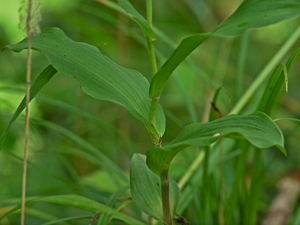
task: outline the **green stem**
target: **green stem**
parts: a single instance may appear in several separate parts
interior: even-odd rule
[[[168,171],[164,171],[160,176],[161,180],[162,200],[163,210],[164,222],[168,225],[173,225],[172,216],[170,208],[169,189],[169,182]],[[149,38],[146,38],[151,68],[152,74],[153,77],[155,75],[157,71],[157,67],[155,53],[153,43],[153,39]],[[160,97],[158,96],[159,97],[152,98],[150,109],[149,119],[150,123],[154,125],[156,121],[156,113]],[[147,21],[150,27],[152,28],[152,0],[147,0]],[[157,146],[155,147],[160,147],[160,138],[158,134],[157,133],[153,134],[151,132],[151,136],[153,143]],[[158,137],[158,141],[157,143],[157,139]]]
[[[155,75],[157,71],[157,67],[155,53],[153,43],[153,39],[151,38],[146,38],[148,51],[149,55],[150,62],[152,74],[153,77]],[[147,0],[147,21],[150,27],[152,28],[152,0]]]
[[[170,207],[169,200],[169,182],[168,171],[164,171],[160,176],[161,180],[162,196],[163,213],[164,221],[167,225],[173,225],[173,224]]]
[[[268,76],[269,74],[279,62],[292,46],[298,39],[300,35],[300,25],[285,43],[271,60],[264,68],[255,80],[240,99],[236,105],[234,107],[229,114],[235,114],[239,113],[249,100],[254,94],[255,92]]]
[[[155,75],[157,71],[157,67],[155,53],[153,43],[153,39],[147,37],[146,39],[147,43],[147,47],[149,55],[150,62],[152,74],[153,77]],[[152,98],[150,109],[149,120],[151,124],[155,125],[156,121],[156,113],[158,105],[159,99],[159,97],[155,97],[157,98]],[[152,28],[152,0],[147,0],[147,21],[150,27]],[[151,138],[153,143],[157,146],[159,145],[159,141],[160,139],[159,135],[155,132],[150,131]]]
[[[148,0],[146,1],[147,7],[147,21],[151,28],[152,28],[152,0]]]

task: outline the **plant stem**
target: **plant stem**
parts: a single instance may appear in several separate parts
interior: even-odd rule
[[[30,24],[31,22],[31,17],[32,1],[30,0],[28,2],[28,7],[26,24],[27,36],[28,51],[27,52],[27,61],[26,82],[26,101],[25,122],[25,134],[24,155],[23,164],[22,185],[22,189],[21,210],[21,225],[25,225],[25,210],[26,190],[26,186],[27,164],[28,147],[29,131],[29,109],[30,95],[31,73],[31,28]]]
[[[169,191],[169,182],[168,171],[166,171],[161,174],[160,178],[161,178],[162,201],[163,208],[164,222],[168,225],[173,225],[172,216],[170,208]],[[149,56],[151,66],[152,76],[154,76],[155,75],[157,71],[157,67],[155,53],[153,43],[153,39],[149,38],[146,38],[147,42],[147,45]],[[158,96],[159,97],[152,98],[150,109],[149,119],[150,123],[154,125],[156,121],[156,113],[160,97]],[[150,27],[152,28],[152,0],[147,0],[147,21]],[[156,147],[160,147],[160,139],[159,135],[155,134],[151,134],[152,140],[155,143]],[[158,143],[155,142],[157,142],[157,138],[159,139]]]
[[[162,173],[160,176],[161,180],[162,196],[163,213],[164,221],[167,225],[173,225],[173,224],[170,207],[169,200],[169,182],[168,171],[164,171],[166,172],[162,172]]]
[[[154,49],[153,40],[152,38],[146,37],[148,53],[149,53],[150,64],[151,66],[152,76],[154,76],[155,75],[157,71],[157,67],[155,53]],[[149,120],[151,124],[155,127],[156,119],[156,113],[160,97],[158,96],[159,97],[152,98],[150,109]],[[152,0],[147,0],[147,21],[150,27],[152,28]],[[159,139],[160,139],[159,135],[155,132],[150,134],[151,136],[152,141],[157,147],[159,144]]]
[[[157,71],[157,67],[155,53],[153,43],[153,39],[151,38],[146,38],[148,51],[149,55],[150,62],[152,74],[153,77],[155,75]],[[152,28],[152,0],[147,0],[147,21],[150,27]]]

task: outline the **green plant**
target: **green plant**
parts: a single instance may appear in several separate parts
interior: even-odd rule
[[[256,111],[248,115],[229,115],[216,120],[217,107],[211,107],[210,123],[196,123],[188,126],[168,145],[162,145],[162,138],[166,128],[164,112],[159,103],[161,94],[166,82],[177,67],[192,51],[212,36],[224,37],[226,38],[240,35],[248,29],[266,26],[287,19],[294,18],[300,14],[300,2],[295,0],[282,1],[266,0],[245,0],[231,16],[210,33],[193,35],[185,38],[157,72],[155,52],[153,44],[155,37],[152,27],[152,0],[147,0],[147,21],[139,14],[127,0],[118,0],[121,6],[142,28],[146,41],[153,78],[150,83],[138,72],[118,65],[99,52],[97,48],[88,44],[75,42],[67,37],[59,28],[43,28],[40,34],[31,37],[32,48],[41,52],[49,59],[50,64],[39,76],[31,87],[30,99],[34,98],[43,87],[58,72],[62,73],[75,78],[81,83],[83,91],[96,99],[112,101],[123,106],[135,117],[144,123],[149,133],[154,146],[147,151],[147,157],[140,154],[134,154],[131,162],[130,173],[130,188],[133,199],[140,207],[145,212],[157,220],[169,225],[173,223],[180,200],[180,190],[176,182],[169,177],[169,168],[174,157],[184,149],[193,146],[205,147],[204,168],[202,172],[202,187],[209,185],[209,171],[212,167],[208,161],[211,159],[209,145],[214,144],[211,148],[218,148],[216,141],[225,137],[237,139],[247,139],[247,143],[241,142],[242,150],[238,160],[238,167],[242,167],[237,172],[233,184],[232,191],[224,210],[226,212],[223,223],[228,224],[236,224],[235,211],[237,204],[237,192],[243,173],[243,168],[250,146],[248,142],[255,147],[253,172],[251,185],[244,216],[244,222],[251,224],[255,223],[259,195],[261,166],[261,149],[277,146],[285,155],[284,141],[282,132],[269,116],[275,106],[276,100],[287,74],[299,51],[295,51],[285,65],[278,66],[270,79]],[[63,195],[38,198],[31,201],[44,201],[77,207],[94,211],[101,211],[110,215],[114,215],[119,219],[130,224],[144,224],[139,221],[115,210],[113,206],[105,206],[89,199],[74,195],[70,196]],[[229,114],[238,114],[247,103],[253,94],[267,77],[270,71],[300,35],[300,29],[298,28],[266,68],[238,101]],[[91,153],[100,160],[102,164],[117,176],[119,180],[127,184],[129,179],[118,166],[104,155],[99,154],[92,146],[72,134],[69,134],[73,139],[87,146]],[[203,210],[203,216],[199,219],[202,224],[213,223],[209,195],[210,190],[203,190]],[[1,147],[10,126],[23,110],[25,105],[25,97],[1,137]],[[16,52],[20,52],[28,47],[26,39],[18,43],[4,47]],[[216,89],[213,105],[217,104],[221,89]],[[18,206],[2,216],[3,218],[16,210]],[[38,122],[47,126],[56,126],[43,121]],[[108,218],[101,218],[102,224],[108,222]],[[116,196],[127,191],[122,189]],[[182,178],[188,177],[189,171]],[[196,160],[197,165],[202,160]],[[181,187],[185,184],[180,183]]]

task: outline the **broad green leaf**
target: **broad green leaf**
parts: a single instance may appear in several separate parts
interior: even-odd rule
[[[297,17],[300,13],[300,0],[245,0],[232,15],[216,28],[212,33],[213,35],[218,36],[229,37],[236,36],[248,29],[262,27],[277,23],[283,20],[289,19]]]
[[[50,80],[57,72],[57,70],[50,65],[49,66],[45,68],[42,72],[37,78],[33,84],[30,90],[30,102],[37,94]],[[25,96],[18,107],[11,119],[9,123],[3,132],[0,138],[0,151],[2,147],[5,140],[5,139],[7,132],[11,125],[18,117],[25,107],[26,97],[27,96]]]
[[[237,138],[244,138],[250,142],[253,145],[259,148],[268,148],[276,145],[285,155],[286,153],[284,147],[284,140],[281,131],[275,123],[265,114],[261,112],[256,112],[247,116],[231,115],[218,119],[208,123],[194,124],[187,126],[176,138],[170,145],[160,148],[152,148],[147,151],[147,164],[152,171],[158,175],[165,171],[167,171],[172,160],[176,155],[179,152],[185,148],[192,145],[199,146],[205,146],[210,144],[222,137],[230,135],[230,137]]]
[[[158,71],[151,82],[150,90],[149,94],[151,98],[158,98],[167,80],[179,64],[196,48],[203,43],[206,39],[212,35],[215,36],[232,37],[240,34],[246,30],[252,28],[257,28],[273,24],[286,19],[290,19],[300,15],[300,4],[299,0],[245,0],[235,12],[226,20],[222,23],[210,34],[198,34],[190,36],[184,39],[169,58]]]
[[[129,188],[129,186],[124,186],[126,187],[119,188],[115,193],[110,196],[106,203],[106,206],[113,208],[114,208],[118,200]],[[101,213],[98,220],[97,225],[106,225],[109,219],[109,215],[104,213]]]
[[[201,44],[209,37],[210,37],[210,34],[197,34],[188,37],[184,39],[173,53],[154,76],[151,82],[150,90],[149,94],[151,98],[159,97],[160,94],[167,80],[180,63],[197,47]]]
[[[130,188],[133,199],[142,210],[149,215],[158,220],[163,221],[163,213],[161,191],[161,182],[160,177],[155,174],[150,170],[146,164],[146,156],[139,154],[134,154],[131,162],[130,171]],[[174,216],[176,210],[180,200],[180,190],[176,182],[172,179],[170,179],[170,205],[172,216]]]
[[[128,224],[145,225],[145,224],[131,217],[117,211],[105,205],[78,195],[58,195],[56,196],[50,196],[38,198],[26,202],[26,204],[28,204],[34,202],[48,202],[66,206],[70,206],[72,207],[79,208],[87,210],[94,212],[99,211],[109,214],[115,214],[118,218],[119,220],[123,221]],[[20,204],[13,209],[6,213],[2,216],[0,217],[0,221],[17,210],[21,208]]]
[[[120,104],[126,108],[137,118],[144,122],[150,133],[155,133],[163,135],[165,128],[165,117],[162,109],[159,105],[156,117],[156,124],[153,126],[148,120],[150,108],[151,100],[148,95],[149,85],[148,81],[138,72],[134,70],[121,67],[102,54],[96,47],[83,43],[75,42],[66,36],[64,32],[58,28],[43,28],[40,34],[32,37],[32,48],[37,50],[45,54],[54,68],[65,74],[76,78],[82,84],[82,88],[86,93],[95,98],[103,100],[108,100]],[[27,40],[26,39],[16,44],[5,47],[17,52],[27,48]]]
[[[119,3],[122,7],[140,26],[141,27],[146,38],[149,38],[154,40],[156,39],[151,28],[143,16],[137,11],[136,10],[131,4],[128,0],[118,0]]]
[[[273,110],[279,93],[285,80],[284,73],[284,72],[281,65],[277,66],[277,67],[269,80],[259,105],[257,109],[258,111],[262,111],[269,115],[271,115],[272,111]],[[300,48],[298,48],[290,57],[285,65],[288,73],[294,61],[300,52]]]

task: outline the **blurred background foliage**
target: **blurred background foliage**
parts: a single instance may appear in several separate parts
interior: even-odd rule
[[[30,111],[31,115],[27,193],[28,197],[75,193],[104,203],[113,192],[124,184],[102,165],[90,152],[90,145],[107,156],[128,174],[132,153],[137,152],[145,154],[147,149],[152,146],[149,136],[143,124],[132,116],[122,107],[111,102],[99,101],[84,94],[76,80],[63,75],[56,75],[42,90],[31,104]],[[231,39],[212,37],[202,45],[183,63],[176,70],[164,90],[160,102],[166,113],[167,128],[163,140],[163,144],[172,141],[185,125],[197,122],[207,122],[214,90],[205,80],[205,75],[211,79],[215,87],[223,86],[228,92],[230,99],[224,93],[218,107],[222,116],[226,115],[241,95],[298,25],[300,21],[298,19],[285,21],[269,27],[248,31],[239,37]],[[120,65],[139,71],[150,81],[151,71],[142,31],[135,22],[114,8],[116,2],[104,0],[41,0],[42,10],[41,27],[59,27],[73,40],[94,45],[104,54]],[[196,33],[203,33],[211,31],[232,13],[242,1],[238,0],[171,0],[153,1],[153,22],[157,39],[154,43],[159,67],[184,37]],[[12,125],[0,156],[0,215],[20,202],[21,190],[22,163],[24,139],[24,115]],[[276,184],[279,178],[292,172],[298,174],[300,155],[299,151],[300,127],[295,121],[279,121],[279,125],[283,131],[286,140],[285,145],[288,152],[287,158],[276,149],[263,150],[263,157],[265,174],[263,194],[259,208],[262,216],[265,212],[276,193]],[[17,54],[7,50],[0,53],[0,131],[3,131],[25,93],[26,51]],[[93,213],[87,211],[45,203],[33,203],[28,207],[26,220],[28,224],[41,224],[53,219],[77,215],[86,216],[85,220],[72,221],[71,224],[87,224]],[[24,39],[24,33],[18,29],[19,17],[19,0],[0,0],[0,47],[14,43]],[[297,58],[289,74],[289,94],[282,93],[272,118],[287,117],[300,118],[299,65]],[[199,152],[191,147],[178,155],[170,169],[170,176],[177,180],[181,177]],[[229,193],[230,187],[234,174],[234,167],[238,154],[234,154],[229,157],[224,157],[223,173],[224,193]],[[49,64],[47,58],[34,50],[32,61],[32,81]],[[197,224],[197,200],[184,210],[183,215],[193,224]],[[146,217],[133,202],[122,210],[136,218],[148,221]],[[262,86],[253,97],[242,114],[249,113],[254,111],[263,92]],[[132,5],[145,17],[145,1],[131,0]],[[2,224],[18,224],[20,214],[16,213],[3,220]],[[64,128],[84,141],[80,144],[70,137]],[[283,64],[294,50],[300,46],[299,40],[282,61]],[[249,174],[252,159],[251,153],[245,166]],[[242,81],[236,79],[238,72],[242,71]],[[219,170],[217,166],[213,174],[218,174]],[[119,224],[116,219],[112,224]],[[242,48],[247,52],[241,53]]]

